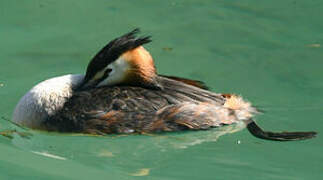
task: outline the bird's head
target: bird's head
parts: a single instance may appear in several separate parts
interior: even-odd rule
[[[156,77],[157,75],[152,56],[150,54],[142,45],[151,42],[150,36],[142,37],[136,37],[136,35],[139,31],[139,29],[136,29],[115,39],[111,41],[102,49],[97,53],[88,65],[85,77],[78,89],[85,89],[104,86],[121,85],[130,85],[150,87],[154,87],[158,88],[158,84],[156,81]]]

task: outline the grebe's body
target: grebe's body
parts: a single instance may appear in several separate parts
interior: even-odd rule
[[[68,132],[72,131],[76,132],[95,133],[146,133],[166,131],[176,131],[190,129],[207,129],[250,119],[255,109],[237,97],[231,97],[236,99],[235,105],[240,106],[235,109],[230,108],[231,104],[226,104],[226,99],[219,94],[216,94],[178,81],[163,77],[158,77],[156,80],[162,88],[153,90],[145,88],[132,86],[117,86],[96,88],[86,91],[76,92],[58,113],[48,119],[44,125],[46,129]]]
[[[14,122],[33,128],[51,131],[87,133],[94,134],[129,133],[148,133],[168,131],[195,130],[203,130],[244,121],[252,134],[260,138],[274,140],[296,140],[314,137],[316,132],[277,133],[265,132],[258,127],[251,118],[258,111],[240,97],[227,94],[218,94],[208,91],[202,82],[182,78],[157,75],[152,57],[141,45],[150,42],[150,37],[136,38],[137,29],[112,41],[99,52],[90,63],[85,76],[81,75],[67,75],[47,80],[37,85],[22,98],[16,107],[13,118]]]

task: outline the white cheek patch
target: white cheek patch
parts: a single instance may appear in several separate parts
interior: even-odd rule
[[[121,82],[125,79],[127,72],[130,68],[130,64],[124,59],[121,57],[120,56],[117,60],[110,64],[102,71],[104,75],[104,71],[109,68],[110,69],[112,69],[112,71],[110,72],[108,77],[100,82],[97,86],[98,87],[103,86],[107,86],[116,84]]]

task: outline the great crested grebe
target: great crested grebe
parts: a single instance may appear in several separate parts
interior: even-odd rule
[[[150,133],[167,131],[198,130],[204,130],[240,122],[244,122],[251,133],[258,138],[281,141],[306,139],[315,137],[316,132],[286,132],[276,133],[263,131],[252,119],[257,110],[249,103],[238,96],[230,94],[219,94],[208,91],[202,82],[177,77],[157,75],[153,59],[148,51],[141,46],[152,41],[148,37],[135,37],[139,30],[135,30],[111,41],[101,50],[96,54],[87,67],[86,75],[67,75],[53,78],[42,82],[33,87],[19,102],[12,117],[14,122],[31,128],[50,131],[98,134],[127,133]]]

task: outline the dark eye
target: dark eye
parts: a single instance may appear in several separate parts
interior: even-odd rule
[[[104,73],[104,77],[107,77],[112,70],[113,69],[107,68],[109,69],[106,69]]]

